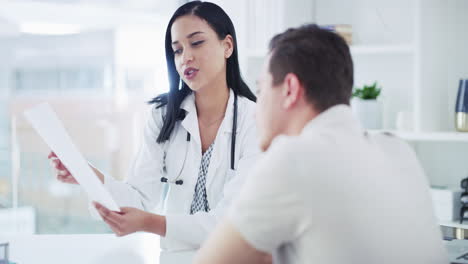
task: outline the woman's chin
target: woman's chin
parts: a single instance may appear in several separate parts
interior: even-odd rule
[[[193,92],[197,92],[202,90],[202,86],[199,83],[195,82],[190,82],[186,84],[188,85],[188,86]]]

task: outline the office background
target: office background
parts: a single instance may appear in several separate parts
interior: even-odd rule
[[[83,154],[97,167],[118,179],[124,179],[139,143],[141,127],[145,119],[146,101],[168,89],[164,50],[164,34],[168,20],[177,7],[187,1],[135,0],[0,0],[0,234],[54,234],[111,232],[105,225],[92,219],[88,213],[86,196],[79,187],[57,182],[47,159],[49,150],[22,117],[22,110],[46,100],[54,107]],[[465,31],[468,26],[468,0],[241,0],[237,1],[219,0],[215,1],[231,16],[238,34],[241,69],[251,88],[255,90],[255,78],[266,54],[268,39],[289,27],[313,22],[323,25],[346,25],[352,34],[351,49],[355,64],[355,83],[357,87],[377,81],[383,90],[378,100],[382,107],[380,126],[372,131],[390,131],[410,142],[417,153],[433,186],[451,189],[457,188],[461,179],[468,176],[468,134],[454,131],[455,103],[459,79],[468,79],[468,36]]]

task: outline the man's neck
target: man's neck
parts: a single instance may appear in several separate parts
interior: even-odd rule
[[[298,108],[292,113],[291,112],[291,117],[286,128],[285,134],[291,136],[297,136],[301,134],[304,128],[308,123],[319,115],[319,113],[313,109],[310,105],[306,104]]]

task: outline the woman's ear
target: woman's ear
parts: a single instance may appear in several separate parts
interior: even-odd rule
[[[228,59],[232,55],[234,48],[234,43],[233,39],[231,35],[227,35],[223,41],[224,49],[225,49],[224,54],[225,58]]]

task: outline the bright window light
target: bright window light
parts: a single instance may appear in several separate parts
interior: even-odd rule
[[[80,25],[68,24],[61,24],[41,23],[22,23],[20,26],[20,31],[23,33],[41,35],[64,35],[75,34],[80,33],[81,29]]]

